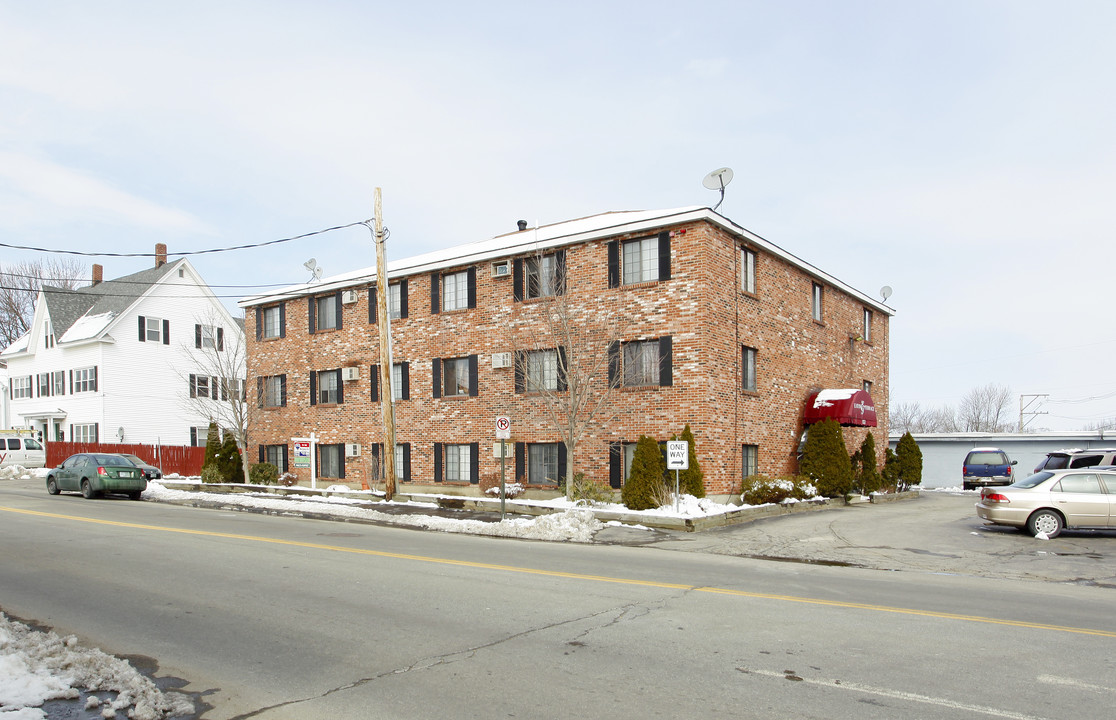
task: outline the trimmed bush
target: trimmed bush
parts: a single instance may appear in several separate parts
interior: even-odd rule
[[[641,435],[637,443],[628,480],[623,485],[621,495],[623,504],[633,510],[645,510],[658,507],[655,501],[658,491],[664,484],[665,464],[657,442],[649,437]]]
[[[583,501],[591,505],[596,504],[606,504],[614,502],[614,494],[612,489],[609,485],[587,477],[583,473],[577,472],[573,477],[570,489],[570,499],[576,502]]]
[[[847,453],[840,425],[832,417],[812,426],[809,431],[800,465],[800,472],[812,479],[819,494],[828,497],[843,497],[851,491],[853,479],[850,457]]]
[[[897,490],[906,490],[921,483],[923,466],[923,459],[921,451],[909,430],[901,438],[897,446],[898,481]]]
[[[224,480],[216,464],[212,464],[203,466],[200,475],[202,483],[223,483]]]
[[[784,502],[789,499],[802,500],[810,499],[817,496],[817,492],[810,478],[801,475],[778,478],[772,478],[762,475],[753,475],[743,479],[741,501],[746,505],[758,505]]]
[[[211,467],[220,475],[217,465],[217,460],[220,453],[221,440],[218,428],[216,422],[210,422],[207,433],[206,446],[205,454],[203,464],[203,470],[208,467]],[[222,482],[222,480],[212,480],[209,482]],[[203,481],[205,481],[203,472]]]
[[[889,447],[885,449],[885,460],[883,469],[881,474],[884,487],[897,491],[899,484],[899,464],[898,457],[892,449]]]
[[[279,473],[278,468],[274,463],[264,462],[251,465],[249,472],[249,479],[252,484],[261,485],[269,485],[274,484],[278,481]]]
[[[217,467],[225,483],[236,483],[243,484],[245,481],[243,469],[237,444],[232,432],[226,430],[217,461]]]
[[[878,459],[876,455],[875,442],[873,434],[869,432],[862,443],[859,451],[852,456],[852,468],[854,475],[854,489],[862,494],[867,495],[880,490],[882,482],[878,468]]]

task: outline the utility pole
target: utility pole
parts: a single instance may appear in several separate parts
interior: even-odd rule
[[[1037,405],[1050,396],[1047,394],[1027,394],[1025,395],[1020,395],[1020,405],[1019,432],[1022,433],[1027,425],[1037,416],[1043,414],[1047,414],[1049,412],[1027,409]],[[1028,420],[1024,421],[1024,416],[1028,416]]]
[[[380,358],[379,368],[383,422],[384,450],[382,454],[386,499],[390,501],[394,497],[396,486],[395,451],[394,395],[392,384],[393,366],[390,339],[390,314],[388,304],[388,277],[386,267],[385,236],[382,218],[381,188],[376,187],[374,195],[375,209],[373,236],[376,247],[376,269],[377,321],[379,328]]]

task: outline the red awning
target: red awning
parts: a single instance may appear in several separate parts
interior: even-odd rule
[[[851,426],[874,427],[878,425],[874,403],[868,391],[852,389],[826,389],[810,395],[807,399],[803,422],[808,425],[830,418],[834,419],[843,426]]]

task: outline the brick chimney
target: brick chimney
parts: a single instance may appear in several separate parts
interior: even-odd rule
[[[167,246],[163,243],[157,243],[155,246],[155,267],[157,268],[167,263]]]
[[[103,280],[103,266],[99,264],[92,264],[92,285],[95,286],[100,284]]]

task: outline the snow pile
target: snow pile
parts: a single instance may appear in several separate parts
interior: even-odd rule
[[[0,718],[7,720],[43,720],[46,716],[39,708],[45,701],[79,698],[78,686],[91,691],[117,694],[115,699],[101,698],[89,701],[98,707],[103,703],[102,717],[115,718],[118,711],[135,720],[155,720],[194,713],[193,703],[180,693],[164,693],[126,662],[97,650],[78,647],[76,637],[61,638],[53,632],[40,632],[13,621],[0,612]]]
[[[31,479],[35,476],[32,471],[20,465],[10,465],[0,469],[0,480],[20,479],[24,480]]]
[[[603,528],[603,524],[596,520],[591,511],[569,508],[565,512],[536,518],[507,519],[494,523],[477,520],[434,517],[420,514],[410,515],[390,514],[359,506],[367,502],[346,498],[279,498],[268,496],[236,494],[215,496],[214,494],[169,489],[156,482],[149,482],[144,498],[154,500],[178,501],[187,500],[211,501],[218,500],[223,504],[264,509],[280,514],[309,512],[343,518],[374,521],[447,532],[531,539],[582,542],[590,542],[594,533]],[[435,504],[401,503],[406,505],[431,507]]]

